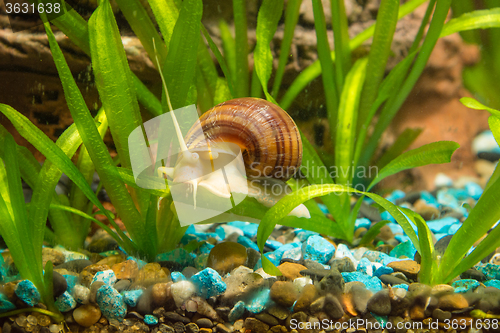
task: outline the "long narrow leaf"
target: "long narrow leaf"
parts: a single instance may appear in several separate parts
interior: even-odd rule
[[[244,0],[232,0],[235,30],[235,42],[236,64],[236,74],[235,89],[236,97],[245,97],[249,95],[249,78],[248,55],[248,40],[247,13],[246,8],[247,2]]]
[[[344,84],[344,80],[351,67],[351,52],[349,42],[348,23],[344,1],[340,1],[330,0],[331,8],[331,22],[334,38],[334,51],[337,59],[335,69],[337,91],[341,91]],[[380,6],[379,13],[382,8],[382,3]],[[375,45],[374,41],[373,45]]]
[[[393,160],[404,152],[417,138],[423,130],[422,128],[412,129],[414,128],[407,128],[399,135],[394,143],[385,152],[377,161],[376,166],[379,169],[385,167],[389,162]]]
[[[452,19],[445,24],[441,33],[440,36],[441,37],[447,36],[454,33],[476,29],[500,28],[500,8],[491,8],[493,9],[478,10],[464,14],[459,17]]]

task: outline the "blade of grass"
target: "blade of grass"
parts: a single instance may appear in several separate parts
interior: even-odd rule
[[[294,31],[299,17],[302,0],[289,0],[286,7],[285,14],[285,22],[284,33],[280,48],[280,53],[277,70],[274,79],[271,95],[276,99],[280,88],[286,65],[287,65],[290,54],[289,54],[294,35]]]
[[[236,73],[235,77],[236,79],[235,83],[236,93],[235,97],[245,97],[249,95],[249,78],[248,55],[249,52],[247,30],[248,32],[247,21],[246,0],[233,0],[233,12],[235,31],[235,59]]]
[[[371,226],[361,239],[359,244],[362,245],[368,245],[377,237],[380,232],[381,228],[391,221],[385,220],[384,220],[377,222],[375,225]]]
[[[407,128],[399,135],[394,143],[390,147],[377,161],[376,166],[379,170],[386,166],[389,162],[393,160],[404,152],[416,139],[421,133],[423,129],[421,128],[411,129],[413,128]]]
[[[219,28],[224,56],[227,62],[228,74],[224,72],[225,76],[228,81],[237,82],[236,52],[235,41],[232,35],[228,25],[226,21],[222,19],[219,23]],[[218,58],[219,64],[222,63]],[[204,33],[206,37],[206,33],[204,32]]]
[[[334,67],[327,35],[325,18],[321,0],[312,0],[313,8],[314,20],[317,42],[318,56],[321,66],[322,80],[326,103],[327,116],[329,121],[331,131],[331,142],[335,147],[336,137],[336,131],[338,118],[339,97],[342,87],[337,85],[335,81],[336,75],[336,71]]]
[[[383,79],[388,59],[390,55],[392,42],[398,20],[399,0],[382,0],[379,7],[373,40],[368,58],[368,64],[366,70],[366,79],[363,86],[363,90],[360,99],[359,112],[358,117],[357,132],[366,131],[368,128],[364,128],[366,121],[369,116],[370,110],[376,98],[379,87]]]
[[[500,28],[500,8],[491,8],[493,9],[478,10],[472,11],[474,12],[465,13],[459,17],[452,19],[445,24],[441,32],[440,37],[444,37],[450,35],[454,33],[471,30],[477,29]]]
[[[270,44],[277,28],[278,23],[282,15],[283,9],[283,0],[264,0],[259,10],[257,19],[256,36],[257,40],[254,52],[254,68],[259,80],[267,100],[273,102],[274,100],[268,90],[268,83],[271,76],[273,65],[273,58],[270,47]]]
[[[290,107],[293,101],[298,95],[309,83],[320,75],[322,71],[319,60],[317,60],[301,72],[290,86],[285,94],[280,101],[281,108],[287,109]],[[362,45],[362,43],[372,37],[375,29],[375,25],[372,25],[350,40],[350,49],[353,50]],[[411,0],[401,5],[399,9],[398,20],[414,11],[418,7],[428,0]],[[335,55],[333,51],[331,54],[332,61],[335,61]]]
[[[385,178],[398,172],[409,169],[425,165],[434,164],[448,163],[451,161],[451,157],[455,150],[459,148],[459,144],[451,141],[437,141],[409,151],[402,154],[390,162],[383,168],[378,173],[368,187],[368,191],[370,189],[380,181]]]
[[[348,73],[351,67],[351,52],[349,44],[348,24],[344,1],[340,1],[330,0],[331,8],[331,22],[334,40],[334,49],[336,61],[335,68],[335,75],[337,91],[340,94],[344,85],[344,80]],[[383,0],[380,6],[382,9]]]

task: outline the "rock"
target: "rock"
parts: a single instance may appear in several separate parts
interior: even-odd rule
[[[130,280],[126,279],[122,279],[124,280],[119,280],[119,281],[115,283],[114,287],[117,291],[121,292],[122,291],[128,290],[131,284],[132,284]]]
[[[147,325],[152,326],[158,324],[158,318],[152,315],[150,315],[148,314],[144,316],[144,321]]]
[[[391,268],[395,271],[402,272],[406,276],[411,279],[416,279],[419,271],[420,269],[420,265],[416,262],[413,260],[405,260],[401,261],[394,261],[386,265]]]
[[[185,326],[186,332],[187,333],[197,333],[199,332],[199,328],[197,324],[195,323],[189,323]]]
[[[75,300],[77,302],[81,304],[85,304],[89,303],[90,292],[89,288],[86,287],[81,285],[75,285],[71,294]]]
[[[343,278],[346,283],[348,282],[357,281],[362,282],[366,287],[366,288],[372,292],[377,292],[381,290],[382,290],[382,285],[381,280],[377,277],[370,277],[364,274],[357,272],[350,272],[352,273],[346,272],[348,273],[341,273]]]
[[[224,243],[217,244],[210,252],[208,257],[207,266],[217,271],[219,274],[224,275],[240,265],[244,265],[247,259],[247,252],[245,247],[240,244],[233,242],[222,242]]]
[[[317,298],[317,291],[315,286],[311,284],[307,284],[304,288],[300,294],[293,308],[295,312],[296,311],[306,311],[309,307],[312,302]]]
[[[469,291],[472,291],[480,285],[481,284],[477,281],[472,279],[460,279],[462,280],[453,281],[452,286],[455,290],[456,293],[465,293]]]
[[[40,302],[41,297],[39,292],[33,283],[29,280],[22,280],[16,285],[15,289],[15,293],[23,302],[32,307]]]
[[[500,278],[500,266],[487,263],[487,264],[479,266],[480,265],[476,266],[477,270],[481,272],[489,279],[495,279],[499,280]]]
[[[266,333],[269,329],[269,325],[266,324],[259,320],[255,318],[250,317],[245,319],[244,326],[247,332],[248,331],[249,331],[253,333]]]
[[[258,291],[266,285],[267,285],[266,281],[259,274],[255,273],[251,270],[243,266],[238,267],[228,277],[224,279],[227,287],[226,290],[222,296],[222,304],[230,304],[232,305],[241,300],[251,297],[252,294]],[[237,272],[243,267],[249,271],[243,272]]]
[[[309,276],[312,280],[317,281],[319,281],[325,277],[330,273],[330,270],[324,269],[326,268],[323,268],[319,269],[308,269],[300,271],[300,274],[305,276]]]
[[[116,264],[125,261],[127,257],[119,252],[115,250],[112,250],[101,254],[105,257],[96,263],[96,265],[106,265],[110,267],[111,267]]]
[[[122,293],[124,301],[128,306],[133,307],[137,306],[137,303],[140,297],[143,295],[144,291],[143,289],[137,289],[135,290],[131,290],[125,291]]]
[[[62,313],[67,312],[75,308],[77,304],[75,300],[71,295],[71,294],[66,291],[60,296],[56,299],[55,304],[59,311],[64,312]]]
[[[198,307],[197,312],[201,315],[206,317],[212,320],[213,321],[220,321],[220,319],[217,313],[213,308],[212,306],[208,304],[205,300],[197,296],[191,298],[193,300],[197,303]]]
[[[440,297],[447,294],[451,294],[455,291],[454,287],[451,286],[447,284],[441,284],[433,286],[430,294],[431,296]]]
[[[421,215],[424,220],[427,221],[434,220],[440,217],[441,214],[439,210],[435,207],[431,205],[427,205],[424,200],[417,200],[417,201],[414,206],[415,212]]]
[[[247,259],[245,265],[245,266],[253,269],[257,263],[261,258],[260,252],[257,251],[251,248],[247,248],[246,250],[247,254]]]
[[[440,297],[438,307],[443,310],[450,310],[448,311],[460,310],[468,307],[469,305],[467,301],[463,295],[458,293],[453,293],[455,294],[448,294]]]
[[[332,258],[329,262],[329,264],[333,270],[335,267],[340,273],[345,272],[352,272],[356,270],[355,266],[352,260],[348,257],[345,257],[341,258]]]
[[[169,321],[174,322],[181,322],[185,324],[189,323],[190,322],[189,318],[183,316],[175,312],[171,311],[164,313],[164,317]]]
[[[112,267],[113,272],[115,273],[116,277],[118,280],[125,279],[133,279],[137,277],[139,270],[138,263],[132,260],[126,260],[126,261],[119,263],[114,264]]]
[[[51,248],[46,247],[42,248],[42,259],[43,267],[45,267],[46,263],[49,261],[51,261],[54,267],[55,266],[60,265],[64,263],[65,261],[65,255],[61,252]]]
[[[96,299],[97,303],[103,314],[108,320],[113,321],[113,320],[122,321],[126,314],[127,308],[122,295],[120,294],[111,286],[104,284],[99,288],[97,292]]]
[[[109,270],[100,271],[95,274],[91,282],[91,284],[98,281],[103,282],[108,285],[112,286],[117,280],[117,279],[113,270],[109,269]]]
[[[350,289],[345,292],[351,295],[351,299],[355,310],[359,313],[364,314],[367,309],[368,300],[369,301],[373,294],[373,293],[364,286],[364,284],[360,284],[356,282],[350,282],[346,284],[346,285],[346,289]],[[349,285],[349,288],[347,288],[347,285]]]
[[[86,267],[81,271],[79,276],[80,278],[79,280],[81,284],[87,287],[90,287],[92,281],[95,274],[100,271],[110,270],[110,267],[107,265],[100,265],[94,264]]]
[[[2,313],[16,309],[16,306],[11,302],[9,300],[6,295],[5,295],[2,293],[0,293],[0,313]]]
[[[206,318],[201,318],[196,320],[196,325],[200,328],[212,328],[214,326],[212,321],[210,319]]]
[[[321,279],[318,285],[318,292],[323,295],[328,293],[332,294],[336,297],[340,297],[343,291],[344,287],[344,280],[342,274],[335,270],[331,270],[328,275]]]
[[[369,276],[373,276],[373,266],[371,262],[366,258],[362,258],[359,262],[357,267],[357,271],[364,274]]]
[[[220,295],[225,291],[227,287],[225,283],[217,271],[211,268],[207,268],[191,277],[192,282],[198,290],[198,292],[202,297],[207,298]]]
[[[304,259],[309,259],[314,260],[322,264],[326,264],[333,256],[335,251],[335,247],[329,242],[321,236],[313,235],[304,242],[302,246],[302,255]]]
[[[187,278],[180,272],[171,272],[171,278],[173,282],[177,282],[185,280],[187,280]]]
[[[74,310],[72,314],[75,321],[80,325],[85,327],[89,327],[93,325],[98,322],[101,316],[101,311],[97,305],[93,304],[87,304],[79,307]]]
[[[270,290],[266,288],[259,291],[253,298],[251,303],[245,305],[246,310],[252,313],[259,313],[265,310],[269,304],[271,300],[270,295]]]
[[[194,267],[190,266],[186,266],[181,272],[186,279],[189,279],[194,275],[200,271]],[[173,281],[176,282],[178,281]]]
[[[228,318],[229,321],[233,322],[242,317],[243,314],[245,310],[245,303],[242,301],[238,301],[233,307],[229,313]]]
[[[162,268],[159,263],[149,263],[139,270],[139,272],[133,286],[141,286],[148,287],[156,283],[161,282],[166,282],[170,281],[170,273],[167,268]]]
[[[171,292],[174,298],[175,303],[177,307],[179,307],[196,292],[196,288],[192,282],[188,281],[179,281],[181,282],[173,283],[171,286]]]
[[[410,309],[410,318],[415,321],[421,321],[426,318],[425,310],[425,306],[421,304],[414,304]]]
[[[292,282],[288,281],[276,281],[272,286],[270,291],[270,295],[271,299],[277,303],[286,307],[291,307],[298,298],[298,294],[296,289]]]
[[[389,315],[391,312],[391,299],[389,295],[389,290],[381,290],[372,296],[369,300],[367,304],[367,309],[371,312],[383,316]]]
[[[89,302],[94,303],[96,303],[96,299],[97,291],[104,283],[102,281],[98,281],[91,286],[90,291],[89,298]]]
[[[407,241],[397,245],[390,253],[390,256],[397,258],[414,258],[415,252],[416,254],[416,249],[413,245],[411,241]]]
[[[158,283],[153,285],[152,288],[151,295],[153,303],[158,306],[163,306],[167,301],[171,299],[173,300],[172,296],[171,289],[172,282],[168,282],[164,283]]]
[[[323,309],[333,320],[337,320],[341,318],[344,314],[344,312],[343,308],[341,304],[337,298],[330,294],[329,294],[325,296],[325,300],[324,302]]]
[[[56,269],[66,269],[70,271],[72,271],[76,273],[80,273],[83,269],[93,264],[92,263],[91,261],[87,259],[77,259],[75,260],[67,261],[61,264],[54,267],[54,271]]]
[[[408,285],[409,283],[406,281],[397,277],[390,275],[381,275],[380,278],[381,281],[386,284],[392,286],[400,284],[404,284]]]
[[[483,281],[486,280],[486,277],[484,273],[475,269],[476,268],[471,268],[462,273],[460,276],[463,279],[471,279],[479,281]]]
[[[55,271],[53,271],[52,282],[53,280],[53,293],[54,297],[57,297],[61,295],[68,289],[68,285],[66,280],[63,275]]]
[[[299,273],[303,270],[308,269],[304,266],[296,263],[287,262],[285,262],[278,266],[278,268],[282,274],[286,279],[291,280],[293,281],[294,279],[303,276]]]

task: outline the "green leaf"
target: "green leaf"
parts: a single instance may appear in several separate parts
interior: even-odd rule
[[[267,85],[270,78],[273,66],[273,59],[270,47],[270,44],[277,28],[278,23],[282,15],[283,9],[283,0],[263,0],[261,7],[260,7],[257,19],[256,36],[257,40],[254,52],[254,62],[255,70],[258,76],[261,85],[267,99],[272,102],[274,100],[270,94],[269,94]]]
[[[417,129],[410,128],[406,128],[397,138],[396,140],[385,152],[377,161],[376,166],[380,169],[386,166],[389,162],[393,160],[403,153],[417,138],[423,130],[422,128],[415,128]]]
[[[371,226],[361,239],[359,244],[362,245],[368,245],[377,237],[380,232],[381,228],[391,221],[385,220],[384,220],[377,222],[375,225]]]
[[[375,178],[368,187],[369,190],[380,181],[385,178],[401,171],[425,165],[447,163],[451,161],[451,157],[454,151],[459,148],[459,143],[448,141],[440,141],[425,145],[402,154],[390,162],[381,170],[380,170]]]
[[[440,37],[444,37],[454,33],[464,31],[476,29],[481,29],[496,28],[500,27],[500,8],[491,8],[493,9],[477,10],[472,12],[466,13],[457,18],[452,19],[445,24],[441,32]]]
[[[235,97],[245,97],[249,96],[249,84],[248,45],[248,40],[247,13],[246,9],[247,1],[243,0],[232,0],[235,31],[235,64],[236,68],[235,85],[236,93]]]
[[[396,220],[399,223],[418,251],[420,248],[416,234],[407,218],[401,212],[398,207],[387,200],[373,193],[362,192],[346,186],[338,185],[312,185],[289,194],[284,197],[267,212],[260,222],[257,234],[257,245],[262,253],[266,241],[273,231],[276,224],[280,223],[282,218],[286,217],[295,207],[304,202],[313,198],[323,196],[330,193],[356,193],[365,195],[371,198],[378,204],[388,211]],[[272,263],[268,263],[264,266],[265,259],[262,257],[263,267],[267,273],[274,272]]]
[[[344,1],[340,1],[330,0],[331,8],[331,23],[333,32],[334,44],[334,51],[336,55],[337,62],[335,68],[337,91],[341,91],[344,84],[344,80],[351,67],[351,52],[349,44],[348,22],[346,12]]]
[[[495,139],[495,140],[500,147],[500,118],[495,116],[490,116],[488,119],[489,126]]]
[[[497,110],[486,106],[474,99],[469,97],[464,97],[460,99],[461,103],[469,108],[479,110],[485,110],[491,113],[493,116],[500,117],[500,111]]]
[[[197,55],[200,36],[200,25],[203,6],[201,0],[187,0],[182,3],[182,7],[179,12],[179,17],[175,25],[169,45],[169,52],[167,56],[166,62],[162,69],[169,92],[170,97],[173,109],[176,109],[187,105],[188,95],[189,89],[194,83]]]

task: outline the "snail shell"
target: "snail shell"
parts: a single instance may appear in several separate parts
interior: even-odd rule
[[[270,177],[284,181],[292,177],[300,167],[302,159],[302,144],[298,128],[290,116],[278,106],[263,99],[244,97],[224,102],[214,107],[202,115],[200,119],[200,126],[193,126],[186,136],[186,146],[191,149],[208,144],[216,146],[218,142],[230,142],[238,145],[241,149],[247,175],[249,178]]]

